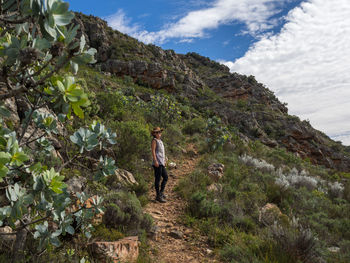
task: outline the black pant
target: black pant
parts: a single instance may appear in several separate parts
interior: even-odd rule
[[[164,166],[163,165],[159,165],[159,167],[157,167],[153,166],[155,173],[155,188],[157,195],[158,197],[160,193],[163,193],[167,182],[168,178],[167,172]],[[161,188],[159,191],[159,186],[161,177],[163,177],[163,179],[161,184]]]

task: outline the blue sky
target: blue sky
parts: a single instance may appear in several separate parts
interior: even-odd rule
[[[314,127],[324,132],[334,139],[350,146],[350,0],[344,0],[171,0],[151,0],[147,1],[107,0],[102,1],[82,0],[69,0],[72,10],[94,15],[105,19],[111,27],[136,38],[145,43],[153,43],[165,49],[172,49],[179,53],[195,52],[227,65],[231,71],[254,76],[272,90],[282,102],[287,102],[290,114],[295,114],[303,120],[309,120]]]
[[[97,2],[90,0],[69,0],[70,6],[72,10],[94,15],[108,20],[108,17],[118,14],[119,10],[125,17],[125,24],[130,27],[137,26],[139,31],[144,30],[151,32],[155,32],[161,30],[167,24],[176,22],[179,18],[183,17],[188,13],[194,10],[209,7],[214,1],[206,0],[208,1],[159,0],[143,1],[135,0],[131,1],[121,0],[106,0]],[[243,56],[251,44],[258,40],[258,36],[242,33],[246,30],[244,23],[232,20],[214,29],[206,30],[206,36],[202,38],[191,38],[191,44],[180,37],[170,38],[163,42],[158,42],[154,43],[165,49],[172,49],[179,53],[196,52],[202,55],[209,57],[214,60],[234,60]],[[270,19],[277,19],[279,20],[275,27],[258,33],[274,32],[273,33],[279,32],[284,23],[283,18],[287,13],[301,2],[301,0],[291,0],[286,2],[272,1],[278,8],[275,15],[271,16]]]

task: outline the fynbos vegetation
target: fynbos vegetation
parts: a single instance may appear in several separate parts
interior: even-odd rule
[[[151,216],[143,212],[143,208],[149,201],[148,190],[153,181],[150,151],[150,130],[155,126],[165,127],[163,138],[170,160],[189,161],[195,156],[199,159],[198,166],[193,168],[194,172],[181,179],[176,191],[186,203],[186,214],[178,220],[194,229],[195,234],[203,236],[217,258],[224,262],[349,262],[350,258],[350,153],[349,148],[335,142],[296,117],[287,114],[287,108],[265,87],[254,78],[230,73],[228,68],[194,53],[183,55],[151,45],[145,45],[108,27],[105,22],[95,17],[72,13],[65,2],[58,0],[9,0],[0,2],[0,219],[1,261],[28,262],[94,262],[94,255],[87,246],[96,241],[115,241],[130,235],[137,235],[141,243],[139,262],[151,262],[147,239],[154,230]],[[190,150],[186,150],[186,144],[192,145]]]

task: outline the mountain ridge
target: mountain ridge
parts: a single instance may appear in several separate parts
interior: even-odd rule
[[[195,53],[177,54],[172,50],[164,50],[152,44],[146,45],[131,37],[110,28],[107,22],[97,17],[77,13],[74,23],[81,25],[81,34],[85,35],[88,44],[97,49],[97,62],[96,67],[103,71],[119,76],[126,76],[131,78],[135,83],[153,88],[157,90],[165,90],[183,99],[189,99],[198,111],[209,110],[211,114],[215,114],[221,117],[224,122],[237,128],[241,134],[251,139],[258,139],[263,143],[271,147],[281,146],[303,158],[309,158],[312,163],[346,172],[350,171],[350,147],[343,146],[340,142],[335,142],[322,132],[315,129],[306,121],[301,121],[298,117],[289,115],[286,105],[280,102],[273,92],[260,83],[256,81],[254,76],[247,76],[236,73],[231,73],[226,66]]]

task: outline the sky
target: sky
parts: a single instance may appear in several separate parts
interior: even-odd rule
[[[179,53],[196,52],[228,66],[232,72],[255,76],[257,80],[273,91],[280,100],[288,104],[289,113],[298,116],[303,120],[308,120],[317,129],[322,131],[335,140],[341,141],[346,145],[350,145],[350,6],[350,0],[171,0],[151,0],[147,1],[131,0],[106,0],[97,2],[90,0],[68,0],[72,10],[94,15],[105,19],[111,27],[136,38],[146,44],[152,43],[166,49],[172,49]]]

